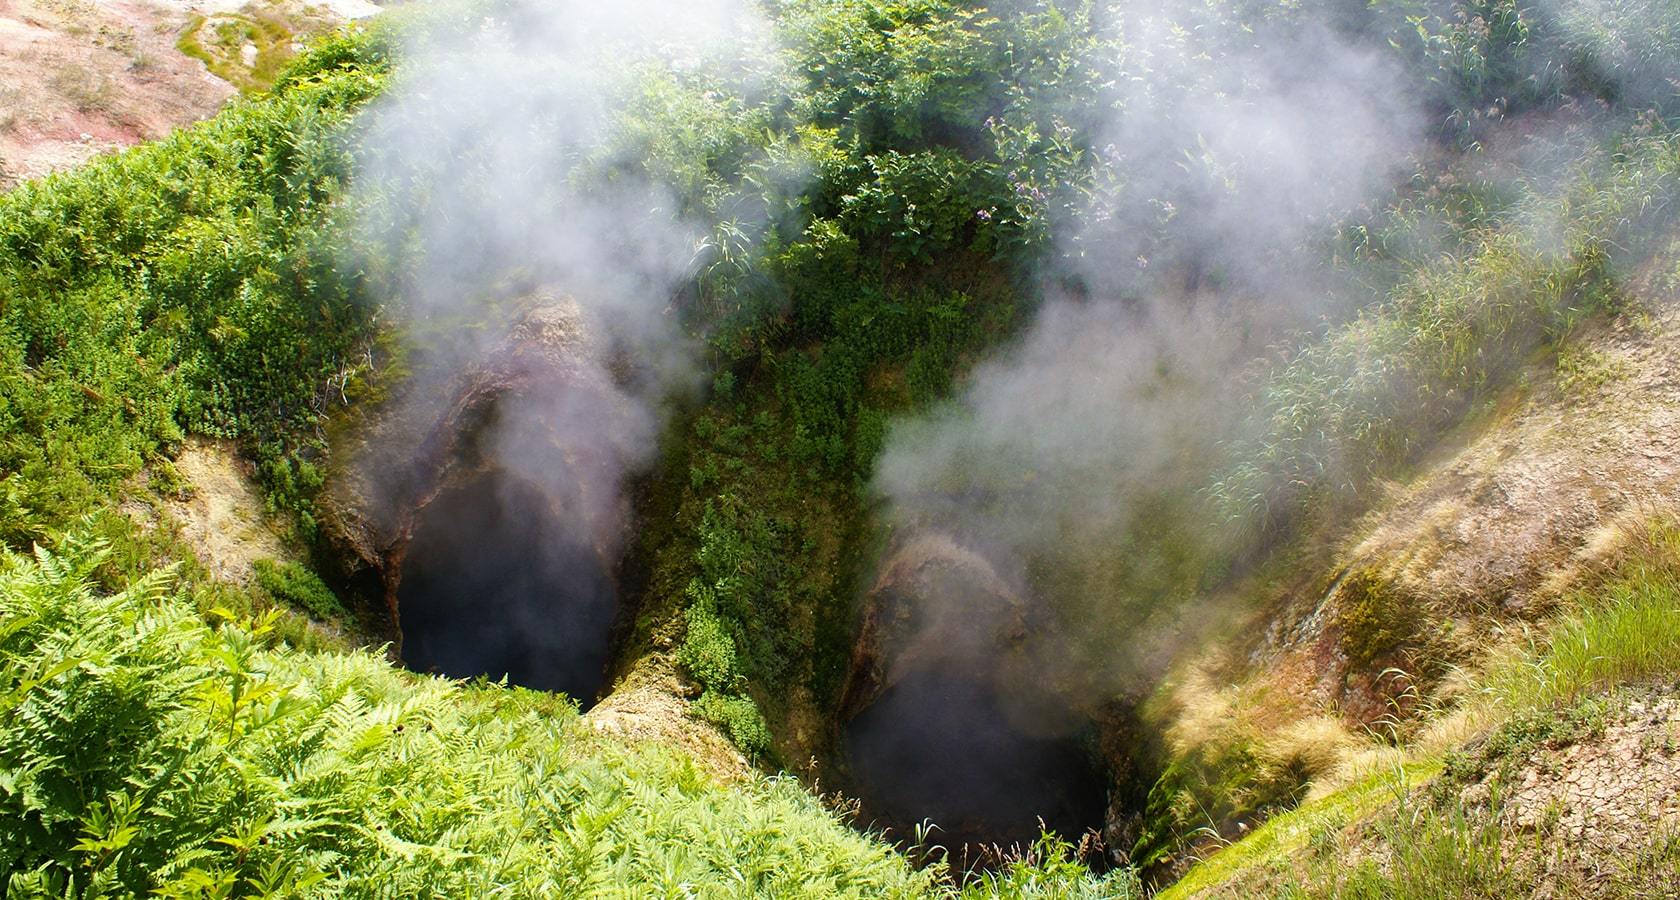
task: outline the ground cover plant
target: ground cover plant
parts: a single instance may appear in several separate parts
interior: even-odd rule
[[[485,327],[464,317],[405,322],[389,314],[417,284],[413,223],[366,228],[392,194],[360,182],[373,110],[423,33],[529,13],[520,3],[451,4],[332,36],[281,68],[286,39],[269,20],[197,27],[182,41],[260,42],[248,93],[210,123],[0,195],[0,591],[0,858],[7,896],[631,895],[708,896],[1136,896],[1144,889],[1134,866],[1167,865],[1221,820],[1275,814],[1250,837],[1192,872],[1184,891],[1248,867],[1273,866],[1281,889],[1328,896],[1493,895],[1519,889],[1532,861],[1510,856],[1499,812],[1410,805],[1417,785],[1465,778],[1472,762],[1430,750],[1305,804],[1311,778],[1238,741],[1195,758],[1140,758],[1138,828],[1101,874],[1081,863],[1071,835],[1048,835],[986,872],[955,872],[936,847],[896,847],[848,824],[806,788],[843,768],[833,722],[852,663],[861,595],[893,527],[875,477],[892,435],[928,411],[964,423],[963,394],[1034,338],[1038,312],[1054,303],[1230,303],[1263,348],[1215,379],[1229,404],[1167,473],[1121,460],[1127,515],[1025,555],[1018,577],[1074,640],[1066,655],[1129,681],[1069,680],[1094,694],[1145,696],[1154,670],[1121,653],[1128,627],[1158,608],[1179,612],[1300,532],[1364,508],[1374,490],[1513,390],[1535,359],[1554,355],[1571,391],[1611,377],[1568,342],[1581,326],[1628,314],[1627,276],[1671,251],[1664,223],[1680,189],[1680,149],[1671,127],[1675,23],[1653,4],[1610,4],[1598,15],[1491,0],[1445,4],[1216,4],[1161,41],[1237,68],[1263,38],[1321,29],[1392,66],[1429,113],[1405,176],[1267,249],[1336,294],[1322,314],[1277,325],[1234,307],[1262,303],[1278,262],[1205,249],[1247,174],[1194,136],[1148,153],[1104,143],[1135,115],[1177,139],[1180,120],[1146,118],[1155,99],[1201,97],[1209,71],[1157,66],[1144,16],[1088,3],[792,0],[766,5],[778,57],[717,76],[698,67],[634,67],[602,138],[544,202],[643,180],[702,233],[671,297],[657,298],[693,350],[694,385],[657,398],[658,445],[629,481],[634,532],[623,568],[633,603],[621,653],[664,655],[681,670],[693,715],[718,726],[755,765],[805,774],[721,779],[681,751],[599,736],[566,697],[413,675],[351,642],[372,637],[375,607],[302,562],[262,561],[249,586],[222,584],[123,508],[180,490],[170,459],[188,435],[231,439],[257,463],[270,507],[291,524],[293,542],[326,558],[315,503],[345,407],[383,399],[437,335]],[[1490,662],[1472,704],[1507,757],[1538,729],[1554,740],[1607,692],[1675,676],[1674,529],[1658,523],[1631,557],[1570,597],[1542,640]],[[1373,665],[1419,623],[1377,590],[1342,619],[1348,655]],[[1532,168],[1486,162],[1504,122],[1529,113],[1569,124]],[[1058,474],[1003,466],[976,508],[1005,509]],[[1335,831],[1358,824],[1389,856],[1344,873]],[[496,161],[461,158],[427,176],[493,191]],[[1675,859],[1666,837],[1624,881],[1635,892]],[[1138,393],[1171,393],[1182,372],[1144,367]],[[1279,861],[1305,847],[1317,853],[1300,872]],[[563,117],[536,109],[531,136]]]

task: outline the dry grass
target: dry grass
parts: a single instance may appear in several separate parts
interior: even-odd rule
[[[1468,815],[1457,805],[1421,806],[1408,789],[1374,803],[1373,785],[1391,782],[1396,771],[1434,776],[1459,750],[1516,727],[1507,723],[1565,721],[1581,703],[1605,703],[1598,695],[1623,685],[1661,681],[1680,674],[1680,517],[1674,508],[1648,504],[1600,530],[1563,601],[1564,611],[1547,623],[1513,626],[1476,666],[1456,669],[1445,676],[1403,744],[1390,746],[1349,736],[1336,720],[1317,716],[1256,733],[1251,724],[1269,716],[1245,713],[1245,705],[1264,701],[1264,693],[1237,686],[1203,692],[1209,708],[1188,719],[1198,740],[1213,741],[1244,733],[1274,759],[1294,752],[1320,772],[1297,810],[1277,815],[1251,837],[1232,845],[1191,871],[1181,887],[1230,897],[1258,891],[1300,896],[1493,897],[1546,877],[1563,893],[1585,884],[1576,861],[1530,852],[1537,838],[1521,828],[1505,827],[1500,796],[1490,809]],[[1673,839],[1629,832],[1593,836],[1602,844],[1646,847],[1629,857],[1628,871],[1591,876],[1613,896],[1641,896],[1676,859]],[[1527,784],[1538,792],[1562,777],[1560,769]],[[1571,844],[1561,837],[1540,843],[1554,850]],[[1591,753],[1567,757],[1578,770]],[[1424,782],[1414,777],[1398,781],[1416,787]]]
[[[52,89],[78,112],[89,113],[110,113],[116,108],[120,94],[113,81],[105,73],[84,67],[76,62],[62,57],[53,61],[48,69],[47,80]]]

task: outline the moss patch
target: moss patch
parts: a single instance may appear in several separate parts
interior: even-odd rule
[[[295,53],[294,44],[296,35],[326,27],[328,21],[318,16],[281,7],[262,7],[252,4],[237,13],[192,14],[175,45],[185,55],[203,62],[211,73],[247,93],[269,90]]]
[[[1409,594],[1373,569],[1363,568],[1349,573],[1341,583],[1334,621],[1339,633],[1339,645],[1356,667],[1367,667],[1392,654],[1415,638],[1419,615],[1418,605]]]

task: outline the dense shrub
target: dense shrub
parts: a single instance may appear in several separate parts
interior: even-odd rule
[[[932,875],[915,873],[886,846],[844,827],[792,782],[758,779],[724,788],[687,759],[594,737],[563,698],[491,686],[477,687],[403,673],[372,653],[314,654],[273,644],[270,621],[227,621],[212,629],[174,591],[165,571],[106,596],[89,584],[105,550],[72,536],[57,551],[0,557],[0,868],[10,872],[7,896],[466,896],[502,891],[523,896],[594,896],[638,888],[710,896],[912,896],[932,890]]]
[[[346,611],[340,600],[316,574],[302,565],[294,562],[281,563],[265,559],[256,561],[253,566],[257,584],[275,600],[309,612],[318,619],[326,620],[344,616]]]
[[[338,266],[334,200],[349,171],[341,130],[356,107],[379,89],[383,76],[380,58],[365,64],[341,37],[331,70],[308,61],[273,97],[240,102],[208,123],[77,170],[23,185],[0,198],[0,425],[11,438],[0,444],[0,471],[6,471],[12,505],[37,523],[63,523],[96,506],[118,483],[191,432],[246,439],[280,461],[302,448],[294,435],[317,424],[326,410],[325,381],[349,367],[368,318],[357,275]],[[314,483],[271,478],[281,505],[303,509]],[[29,537],[15,524],[1,538],[15,542]]]

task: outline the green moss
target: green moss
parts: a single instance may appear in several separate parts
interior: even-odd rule
[[[1362,568],[1348,573],[1338,588],[1334,619],[1339,645],[1355,667],[1366,668],[1392,655],[1415,638],[1421,618],[1421,611],[1412,597],[1374,569]]]
[[[235,13],[191,14],[175,44],[180,53],[204,63],[211,73],[238,88],[243,93],[255,93],[270,90],[295,56],[293,46],[301,32],[322,26],[325,21],[303,14],[290,14],[278,8],[264,9],[248,6],[244,12]],[[244,50],[247,45],[255,50],[254,58],[247,64]]]
[[[1131,864],[1145,870],[1166,863],[1197,840],[1234,832],[1238,821],[1257,819],[1289,809],[1299,800],[1308,785],[1309,773],[1295,760],[1272,760],[1260,751],[1258,743],[1245,734],[1232,733],[1196,747],[1188,756],[1173,759],[1153,784],[1147,796],[1139,838],[1130,850]]]
[[[751,697],[729,695],[707,690],[694,704],[694,711],[703,718],[723,727],[735,744],[750,757],[760,757],[771,750],[771,737],[768,725]]]
[[[308,612],[320,620],[340,619],[346,616],[346,609],[335,594],[313,571],[296,562],[280,563],[265,559],[254,562],[253,567],[257,584],[277,601]]]

